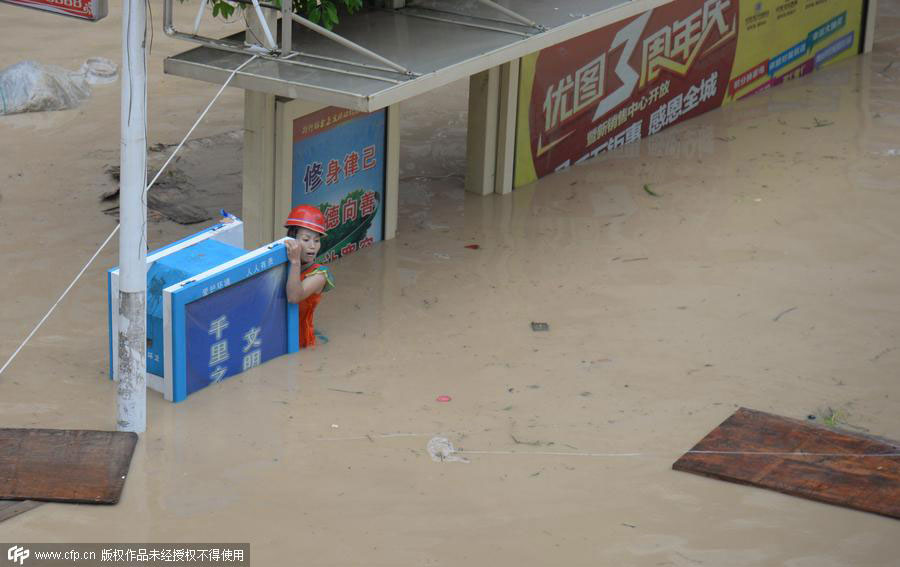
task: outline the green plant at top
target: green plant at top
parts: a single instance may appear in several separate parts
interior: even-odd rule
[[[346,10],[348,14],[353,14],[362,8],[363,0],[291,0],[293,12],[306,18],[312,22],[323,26],[328,29],[332,29],[339,21],[338,9],[341,4]],[[246,9],[246,4],[233,4],[226,0],[210,0],[213,16],[228,19],[232,16],[237,6]],[[268,0],[268,3],[276,5],[280,10],[282,0]],[[183,3],[187,0],[179,0]]]

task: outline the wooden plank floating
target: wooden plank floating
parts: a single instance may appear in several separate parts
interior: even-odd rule
[[[2,522],[25,512],[43,504],[43,502],[31,500],[25,500],[21,501],[13,500],[0,500],[0,522]]]
[[[792,495],[875,513],[900,519],[900,443],[840,432],[804,422],[744,408],[740,408],[673,464],[673,469],[733,482],[766,488]]]
[[[119,500],[137,439],[136,433],[76,430],[24,429],[0,429],[0,499],[53,501],[79,503],[114,504]]]

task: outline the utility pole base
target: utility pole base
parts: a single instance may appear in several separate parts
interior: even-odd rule
[[[117,376],[119,377],[117,395],[117,427],[118,431],[144,432],[146,428],[146,298],[146,292],[119,292],[119,324]]]

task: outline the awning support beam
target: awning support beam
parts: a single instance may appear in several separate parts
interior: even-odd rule
[[[302,17],[295,13],[291,13],[293,21],[331,40],[360,54],[380,62],[397,71],[405,74],[409,76],[418,76],[405,67],[390,60],[372,51]]]
[[[494,9],[520,22],[540,30],[542,31],[546,31],[546,27],[526,17],[521,15],[516,12],[498,4],[491,0],[478,0],[479,3]]]
[[[442,22],[460,26],[515,35],[527,38],[530,34],[519,31],[469,22],[411,12],[407,10],[399,10],[395,12],[406,17],[410,17]],[[464,17],[471,17],[455,12],[449,12],[441,10],[434,10],[413,5],[412,8],[425,10],[440,13],[448,13]],[[496,22],[501,20],[492,20]]]
[[[410,77],[417,77],[421,75],[411,71],[405,67],[300,16],[290,10],[289,0],[285,0],[280,8],[282,16],[282,36],[280,57],[265,55],[277,53],[276,48],[268,51],[257,46],[251,47],[241,46],[228,41],[180,32],[174,27],[174,0],[164,0],[163,30],[168,36],[198,43],[214,48],[284,61],[295,56],[309,57],[337,62],[342,64],[382,71],[400,73]],[[292,22],[296,22],[355,52],[384,64],[388,68],[366,65],[361,63],[292,51]],[[233,0],[240,3],[249,4],[256,8],[280,9],[276,5],[256,0]],[[336,68],[329,68],[295,62],[294,63],[333,72],[359,76],[365,75]],[[374,76],[367,77],[396,83],[396,80]]]

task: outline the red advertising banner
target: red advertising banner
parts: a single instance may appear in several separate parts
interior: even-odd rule
[[[675,0],[667,4],[525,57],[521,60],[516,145],[515,186],[521,186],[541,177],[657,133],[663,129],[728,103],[806,74],[821,66],[856,53],[862,7],[859,0]]]
[[[70,16],[80,19],[92,21],[97,21],[107,16],[108,12],[108,7],[107,0],[0,0],[0,2],[27,7],[33,8],[53,13]]]
[[[530,140],[535,173],[539,177],[655,133],[664,127],[720,106],[725,93],[737,42],[737,8],[728,0],[686,0],[669,4],[608,27],[584,35],[567,42],[564,49],[553,48],[542,51],[536,62],[529,106]]]

